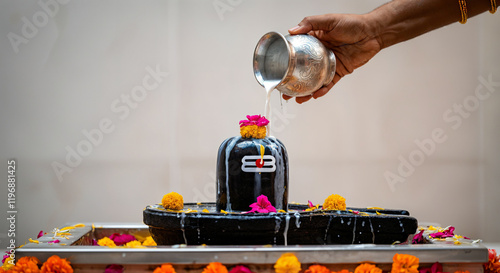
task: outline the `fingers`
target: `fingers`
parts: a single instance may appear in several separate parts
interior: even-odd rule
[[[297,103],[301,104],[308,101],[312,98],[316,99],[323,96],[328,93],[333,86],[334,86],[334,82],[333,81],[328,84],[329,85],[324,86],[318,90],[313,93],[312,95],[301,97],[296,97],[295,99]],[[292,98],[293,97],[283,94],[282,95],[283,99],[288,100]]]
[[[304,34],[308,33],[311,29],[311,28],[305,25],[300,25],[302,22],[298,25],[288,30],[290,34],[294,35],[299,34]]]
[[[331,81],[328,85],[321,88],[313,93],[312,96],[315,100],[316,99],[323,96],[328,93],[333,86],[335,84],[332,82]]]
[[[299,97],[295,97],[297,98],[295,99],[298,104],[301,104],[308,101],[312,98],[312,95],[308,95],[310,96]]]
[[[295,98],[296,102],[300,104],[307,101],[311,99],[312,97],[310,94],[309,96],[301,97],[297,97]],[[282,95],[283,99],[288,100],[292,98],[293,97],[283,94]]]
[[[322,15],[310,16],[306,17],[296,26],[288,30],[290,34],[294,35],[295,34],[305,34],[311,31],[316,30],[330,31],[337,22],[335,15],[331,14],[326,14]]]

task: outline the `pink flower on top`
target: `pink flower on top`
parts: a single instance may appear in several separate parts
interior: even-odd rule
[[[265,195],[259,195],[261,196],[257,197],[257,202],[250,205],[251,210],[247,213],[255,212],[262,213],[276,212],[276,209],[271,203]]]
[[[242,120],[239,122],[240,126],[240,127],[254,125],[261,126],[265,126],[270,122],[264,116],[258,115],[247,115],[247,120]]]
[[[37,236],[37,239],[43,236],[44,234],[45,233],[41,230]]]

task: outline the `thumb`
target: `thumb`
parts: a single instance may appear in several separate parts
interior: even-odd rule
[[[296,26],[288,30],[290,34],[294,35],[295,34],[305,34],[311,31],[322,30],[327,31],[331,30],[337,21],[333,14],[327,14],[323,15],[310,16],[306,17]]]

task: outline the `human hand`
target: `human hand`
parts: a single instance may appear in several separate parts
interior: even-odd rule
[[[289,29],[289,33],[293,35],[298,34],[309,34],[314,36],[320,40],[325,46],[333,51],[336,57],[336,71],[332,82],[316,91],[311,95],[303,97],[296,97],[296,102],[300,104],[313,98],[315,99],[323,96],[343,77],[351,73],[357,68],[365,64],[376,54],[380,51],[381,45],[375,34],[375,25],[371,25],[366,15],[336,14],[321,15],[306,17],[294,28]],[[283,98],[288,101],[291,97],[283,94]]]

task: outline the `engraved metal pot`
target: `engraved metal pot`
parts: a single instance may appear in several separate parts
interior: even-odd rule
[[[276,88],[284,94],[294,97],[299,97],[308,96],[323,86],[329,84],[332,80],[335,74],[336,62],[334,53],[328,49],[316,38],[308,34],[300,35],[290,35],[284,36],[277,32],[269,32],[260,39],[254,51],[253,64],[254,74],[260,85],[264,86],[264,82],[269,84],[270,82],[279,83]]]

